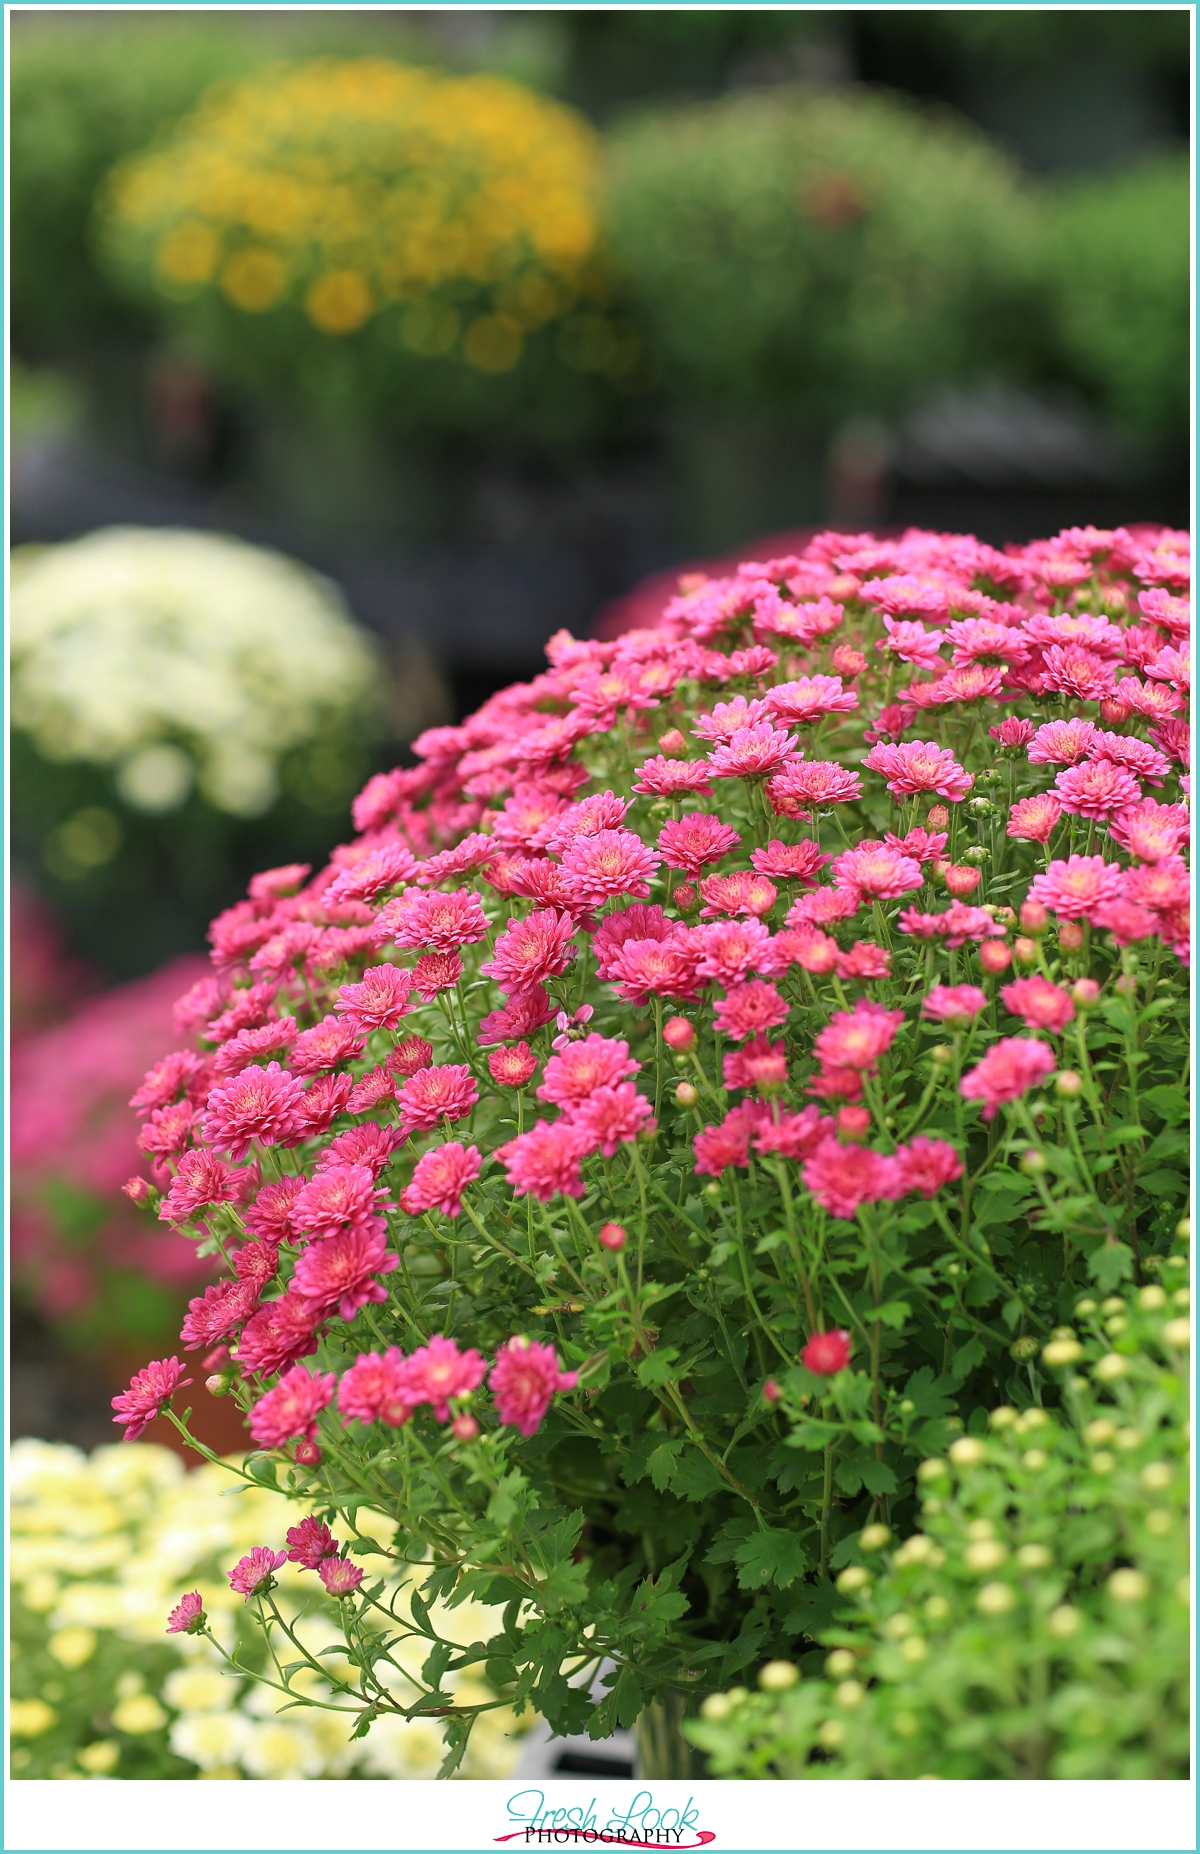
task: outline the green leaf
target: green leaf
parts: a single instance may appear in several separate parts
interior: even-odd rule
[[[552,1567],[542,1586],[543,1600],[547,1608],[553,1610],[562,1606],[578,1605],[586,1600],[588,1589],[587,1570],[586,1565],[565,1560]]]
[[[739,1568],[739,1586],[744,1589],[757,1589],[771,1584],[784,1589],[808,1569],[808,1558],[795,1532],[775,1527],[758,1528],[736,1549],[734,1556]]]
[[[678,1347],[667,1346],[653,1351],[638,1364],[636,1373],[639,1381],[645,1388],[657,1388],[679,1376],[675,1369],[675,1362],[679,1356]]]
[[[1095,1281],[1101,1292],[1111,1294],[1119,1282],[1131,1277],[1133,1272],[1133,1257],[1131,1247],[1119,1242],[1105,1242],[1095,1250],[1088,1263],[1088,1277]]]
[[[868,1491],[874,1495],[894,1494],[897,1490],[897,1482],[893,1470],[884,1462],[874,1458],[862,1463],[861,1470],[862,1480]]]
[[[680,1498],[691,1501],[700,1501],[723,1486],[722,1478],[713,1464],[699,1449],[689,1448],[678,1465],[671,1483],[671,1490]]]
[[[802,1634],[818,1639],[823,1632],[832,1627],[838,1598],[833,1581],[818,1577],[803,1587],[796,1602],[783,1619],[784,1632]]]
[[[670,1485],[675,1472],[677,1459],[684,1445],[682,1438],[672,1438],[659,1444],[648,1458],[647,1467],[652,1481],[657,1491],[665,1492]]]
[[[911,1308],[907,1302],[897,1300],[885,1303],[875,1310],[875,1318],[885,1326],[899,1330],[911,1316]]]
[[[982,1362],[986,1355],[985,1348],[979,1337],[973,1337],[955,1351],[952,1362],[950,1375],[954,1380],[962,1381]]]
[[[1172,1126],[1181,1125],[1189,1119],[1189,1106],[1186,1093],[1183,1088],[1173,1085],[1159,1084],[1143,1091],[1140,1097],[1141,1103],[1159,1114]]]
[[[487,1517],[490,1522],[501,1527],[509,1525],[525,1504],[521,1496],[527,1484],[524,1475],[517,1469],[502,1476],[488,1503]]]

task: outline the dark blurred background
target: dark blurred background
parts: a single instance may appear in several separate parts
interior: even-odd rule
[[[17,701],[11,802],[15,869],[13,1008],[25,1098],[48,1100],[65,1068],[73,1150],[107,1126],[67,1177],[62,1142],[26,1126],[19,1171],[27,1316],[15,1363],[26,1431],[73,1434],[96,1401],[45,1360],[126,1351],[148,1344],[178,1298],[188,1257],[165,1258],[149,1298],[133,1210],[115,1207],[116,1172],[139,1161],[124,1103],[146,1048],[174,1046],[163,962],[203,954],[205,924],[264,865],[319,859],[348,833],[352,791],[428,725],[463,717],[499,685],[535,673],[554,629],[593,629],[646,577],[797,529],[924,526],[1019,542],[1079,522],[1188,520],[1189,13],[1148,8],[769,10],[17,11],[11,18],[11,484],[16,654],[80,596],[124,600],[149,602],[168,628],[197,622],[151,572],[140,530],[233,536],[316,569],[330,627],[373,639],[372,697],[313,720],[265,780],[225,799],[181,722],[104,750],[80,746],[42,666],[37,726]],[[358,308],[344,269],[326,301],[208,277],[203,257],[170,268],[109,181],[127,158],[203,144],[190,114],[224,84],[283,85],[287,68],[319,59],[384,61],[516,84],[516,116],[586,169],[591,240],[568,280],[510,276],[468,258],[428,296]],[[118,557],[60,546],[116,526],[135,530]],[[351,126],[349,145],[322,149],[329,177],[371,165]],[[486,123],[482,90],[463,107],[468,128]],[[122,663],[97,659],[119,695]]]

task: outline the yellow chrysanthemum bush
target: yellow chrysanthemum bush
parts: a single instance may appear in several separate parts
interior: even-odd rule
[[[215,1464],[187,1474],[177,1453],[147,1444],[105,1447],[88,1456],[68,1445],[21,1440],[11,1456],[12,1774],[19,1779],[420,1779],[435,1776],[444,1755],[444,1726],[437,1718],[380,1720],[369,1737],[352,1737],[358,1712],[345,1710],[318,1668],[338,1678],[342,1609],[293,1564],[280,1569],[276,1602],[287,1627],[303,1621],[305,1649],[321,1660],[289,1675],[310,1702],[301,1713],[276,1710],[287,1701],[269,1685],[276,1677],[258,1629],[250,1630],[243,1603],[218,1568],[228,1554],[255,1546],[274,1513],[277,1494],[244,1485],[229,1499],[229,1473]],[[460,1776],[501,1779],[512,1773],[531,1712],[519,1718],[471,1668],[446,1676],[458,1702],[482,1706]],[[213,1639],[185,1634],[163,1638],[161,1613],[181,1576],[202,1590]],[[470,1603],[437,1624],[445,1636],[465,1641],[494,1627],[500,1613]],[[392,1644],[387,1675],[401,1687],[412,1684],[428,1652],[421,1640],[415,1657],[400,1639]],[[363,1512],[356,1552],[369,1572],[383,1562],[370,1554],[366,1534],[386,1521]],[[254,1681],[231,1675],[213,1642],[261,1677]],[[402,1578],[384,1564],[386,1587],[397,1590]]]
[[[596,242],[597,139],[582,116],[502,78],[407,67],[382,58],[321,59],[288,68],[276,66],[212,91],[153,147],[117,165],[99,199],[100,231],[108,258],[127,279],[176,305],[181,317],[231,370],[275,382],[324,368],[343,397],[381,396],[388,407],[449,422],[511,407],[515,392],[487,390],[509,376],[537,374],[537,359],[617,374],[637,361],[633,339],[607,328]]]

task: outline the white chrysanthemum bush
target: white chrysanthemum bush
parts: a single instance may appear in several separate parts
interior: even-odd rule
[[[105,1447],[88,1457],[69,1445],[19,1441],[12,1454],[12,1770],[16,1778],[419,1779],[435,1775],[444,1755],[440,1723],[392,1716],[367,1738],[353,1738],[356,1714],[334,1707],[329,1684],[311,1670],[300,1684],[309,1700],[326,1702],[278,1716],[271,1688],[231,1673],[214,1643],[187,1635],[163,1638],[162,1613],[183,1579],[195,1580],[204,1595],[214,1641],[262,1671],[274,1673],[220,1567],[228,1557],[252,1546],[272,1518],[278,1497],[256,1488],[233,1493],[227,1471],[211,1464],[187,1474],[177,1453],[149,1444]],[[330,1670],[345,1671],[337,1650],[344,1642],[336,1607],[291,1567],[281,1574],[277,1601],[289,1627],[302,1621],[307,1642]],[[520,1755],[521,1733],[530,1721],[494,1704],[483,1711],[462,1776],[496,1778],[509,1775]],[[452,1680],[457,1697],[494,1702],[478,1668]],[[481,1605],[440,1620],[476,1634],[495,1624]],[[396,1654],[398,1687],[418,1677],[425,1650]],[[377,1560],[394,1588],[393,1567]]]
[[[211,928],[213,972],[178,1003],[179,1040],[133,1097],[151,1174],[126,1189],[212,1256],[218,1278],[189,1308],[178,1357],[153,1361],[114,1404],[132,1439],[200,1373],[244,1408],[255,1449],[235,1472],[278,1495],[274,1520],[228,1574],[298,1700],[322,1663],[280,1606],[283,1574],[341,1606],[346,1667],[319,1675],[368,1736],[389,1718],[442,1720],[451,1772],[494,1703],[531,1703],[559,1731],[608,1732],[694,1707],[760,1661],[797,1659],[828,1625],[846,1545],[870,1526],[909,1529],[922,1459],[943,1456],[997,1408],[1073,1410],[1057,1379],[1082,1298],[1155,1285],[1187,1199],[1186,1024],[1189,626],[1187,537],[1162,529],[1080,529],[1002,552],[966,536],[819,534],[801,554],[685,581],[655,627],[605,643],[552,638],[547,672],[415,743],[418,765],[373,778],[354,805],[357,832],[324,866],[266,870]],[[498,1624],[465,1643],[434,1621],[430,1603],[499,1605]],[[204,1591],[181,1582],[170,1630],[216,1640]],[[401,1692],[393,1674],[417,1634],[426,1641],[418,1688]],[[481,1662],[495,1700],[464,1697],[453,1676]]]

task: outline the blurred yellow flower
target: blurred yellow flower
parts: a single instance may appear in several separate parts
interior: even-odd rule
[[[134,1695],[122,1701],[113,1709],[112,1720],[117,1729],[131,1735],[141,1735],[155,1731],[166,1724],[168,1715],[152,1695],[143,1693]]]
[[[41,1699],[32,1698],[23,1700],[13,1700],[9,1709],[10,1732],[15,1736],[30,1737],[40,1736],[56,1723],[57,1715],[53,1709]]]
[[[108,246],[117,262],[148,276],[158,291],[177,298],[214,285],[235,308],[256,315],[293,300],[321,333],[351,335],[387,304],[407,305],[400,338],[414,353],[446,354],[460,337],[461,318],[438,292],[473,297],[480,313],[469,321],[461,352],[482,372],[504,373],[520,359],[524,332],[566,312],[581,294],[582,274],[596,247],[597,136],[577,113],[503,78],[410,68],[385,59],[365,58],[276,67],[210,93],[166,142],[120,163],[103,190],[101,210]],[[435,315],[412,318],[411,309],[437,306]]]

